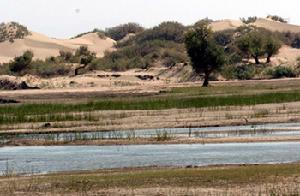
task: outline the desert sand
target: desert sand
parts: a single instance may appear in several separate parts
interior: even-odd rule
[[[96,53],[97,57],[101,57],[104,56],[104,52],[107,51],[114,50],[115,41],[109,38],[105,38],[103,39],[98,36],[97,33],[90,33],[86,34],[81,37],[73,39],[58,39],[50,38],[44,35],[35,32],[31,32],[31,34],[23,39],[18,39],[14,41],[14,43],[7,41],[0,43],[0,63],[8,62],[16,56],[21,55],[24,51],[29,50],[33,52],[36,59],[44,59],[51,56],[58,56],[60,50],[69,51],[74,51],[81,46],[88,46],[89,50],[90,50]]]

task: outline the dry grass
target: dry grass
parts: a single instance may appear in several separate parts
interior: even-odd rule
[[[237,166],[223,166],[185,169],[169,168],[154,169],[156,168],[140,169],[106,170],[101,171],[83,172],[67,173],[30,177],[10,177],[0,178],[0,187],[3,193],[17,195],[35,195],[39,194],[58,195],[64,194],[65,195],[200,195],[239,195],[277,195],[299,195],[300,191],[299,181],[300,167],[298,164],[286,164],[284,165],[259,165]]]

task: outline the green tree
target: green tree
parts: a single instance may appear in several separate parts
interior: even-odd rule
[[[269,36],[266,40],[265,45],[265,49],[267,56],[267,63],[270,63],[271,61],[271,57],[274,55],[278,54],[279,50],[281,47],[281,42],[277,39],[272,36]]]
[[[20,72],[28,67],[32,61],[34,55],[33,52],[28,50],[29,51],[25,51],[22,56],[15,57],[13,61],[9,64],[9,67],[12,72]]]
[[[260,64],[259,58],[263,56],[265,54],[264,45],[264,38],[258,31],[254,30],[255,31],[252,31],[243,35],[236,40],[236,44],[239,49],[249,58],[250,56],[254,58],[256,64]]]
[[[267,63],[271,63],[271,57],[279,52],[279,50],[281,47],[281,43],[278,38],[277,38],[270,32],[264,29],[256,28],[251,28],[246,31],[240,33],[242,33],[242,34],[235,42],[236,45],[243,54],[249,58],[249,57],[253,57],[255,60],[255,64],[260,64],[260,58],[266,55],[267,57]]]
[[[218,45],[214,39],[212,30],[208,27],[208,23],[203,23],[198,25],[188,31],[185,36],[185,43],[188,54],[190,57],[193,68],[197,74],[204,73],[204,78],[203,87],[207,87],[209,83],[209,77],[212,72],[218,69],[224,65],[226,61],[225,60],[225,56],[224,49]]]

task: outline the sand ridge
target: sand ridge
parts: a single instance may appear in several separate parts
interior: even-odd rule
[[[110,51],[114,50],[115,41],[109,38],[101,38],[95,33],[90,33],[86,34],[81,37],[73,39],[60,39],[50,38],[42,34],[34,32],[31,32],[31,34],[23,39],[17,39],[12,43],[7,41],[0,43],[0,62],[4,63],[10,61],[16,56],[20,55],[27,50],[31,50],[34,54],[36,59],[44,59],[51,56],[58,56],[60,50],[69,51],[73,52],[78,48],[83,45],[88,47],[88,49],[96,53],[97,57],[103,57],[105,51]]]

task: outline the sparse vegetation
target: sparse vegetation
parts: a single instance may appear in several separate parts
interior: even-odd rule
[[[143,69],[151,67],[154,63],[160,63],[165,66],[169,67],[173,66],[178,63],[184,63],[188,61],[188,57],[187,57],[183,43],[183,36],[185,28],[182,24],[174,22],[164,22],[158,26],[151,29],[148,29],[139,33],[125,41],[118,42],[117,46],[118,50],[113,52],[107,52],[104,58],[96,59],[90,64],[90,69],[110,69],[116,71],[122,71],[133,68],[141,68]]]
[[[300,191],[298,184],[299,165],[295,164],[285,164],[281,165],[256,165],[200,168],[157,168],[121,170],[98,171],[88,172],[79,172],[60,174],[56,174],[32,177],[24,177],[20,178],[12,176],[2,178],[0,185],[1,189],[7,193],[13,194],[21,192],[25,195],[42,194],[79,194],[86,195],[97,192],[104,195],[111,194],[119,194],[121,190],[124,195],[130,195],[140,189],[145,190],[149,193],[154,195],[158,192],[161,194],[171,195],[180,189],[183,195],[205,194],[212,195],[227,195],[234,194],[238,195],[242,192],[252,195],[261,195],[298,195]]]
[[[91,63],[96,57],[96,53],[89,51],[88,47],[84,46],[80,46],[74,53],[70,51],[60,51],[60,55],[56,57],[50,57],[43,60],[33,60],[34,54],[30,51],[25,51],[22,56],[15,57],[13,61],[0,67],[0,73],[4,74],[13,75],[23,75],[27,74],[36,75],[43,77],[49,77],[67,75],[69,74],[72,68],[72,64],[79,64],[84,65],[75,69],[75,73],[79,74],[78,73],[79,69],[83,69]]]
[[[72,38],[72,39],[79,38],[87,34],[92,33],[98,33],[96,34],[100,37],[98,38],[105,39],[106,35],[105,36],[105,31],[95,28],[93,31],[88,32],[79,34]]]
[[[22,39],[27,36],[31,34],[28,30],[27,27],[23,26],[16,22],[12,22],[5,24],[6,23],[1,23],[0,26],[0,43],[5,41],[14,42],[15,39]]]
[[[240,18],[241,21],[245,24],[250,24],[256,22],[257,18],[258,17],[254,16],[252,17],[244,18]]]
[[[284,23],[288,23],[288,21],[284,19],[284,18],[277,15],[268,15],[267,18],[272,19],[274,21],[276,21]]]

